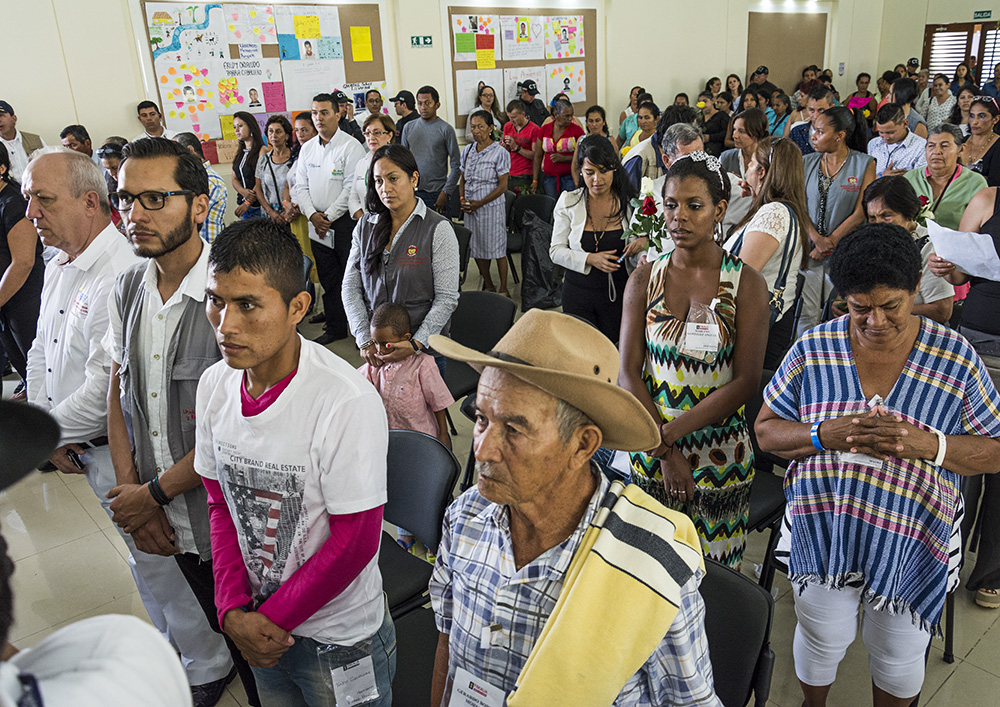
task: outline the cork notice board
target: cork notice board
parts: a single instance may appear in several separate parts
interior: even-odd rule
[[[449,7],[449,31],[444,39],[450,46],[453,86],[452,96],[457,129],[464,130],[468,116],[474,106],[478,82],[483,81],[494,88],[501,113],[509,101],[519,97],[516,90],[517,79],[536,79],[540,93],[539,97],[547,106],[555,93],[566,92],[575,108],[575,115],[581,116],[584,110],[597,102],[598,89],[597,64],[597,11],[593,9],[567,8],[534,8],[474,7]]]

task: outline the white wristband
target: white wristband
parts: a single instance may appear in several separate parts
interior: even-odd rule
[[[946,437],[943,432],[936,429],[931,428],[931,431],[938,437],[938,448],[937,453],[932,463],[936,466],[941,467],[943,464],[947,449]]]

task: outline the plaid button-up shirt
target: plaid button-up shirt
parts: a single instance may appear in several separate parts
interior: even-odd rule
[[[209,181],[209,212],[200,229],[200,236],[211,245],[224,227],[224,217],[226,209],[228,196],[226,184],[222,177],[212,168],[210,162],[206,161],[204,163]]]
[[[487,502],[474,487],[463,494],[446,510],[444,530],[430,586],[430,594],[438,630],[449,635],[449,678],[458,666],[510,694],[532,649],[558,599],[568,567],[610,486],[608,480],[594,469],[601,481],[576,529],[569,538],[518,570],[515,566],[507,507]],[[714,692],[712,671],[704,625],[705,604],[697,590],[704,572],[700,570],[681,588],[681,606],[667,634],[645,664],[629,679],[612,705],[616,707],[637,707],[653,705],[721,705]],[[595,635],[594,651],[614,651],[616,646]],[[484,647],[484,628],[500,626],[489,634],[489,647]],[[616,597],[608,597],[608,610],[613,610]]]

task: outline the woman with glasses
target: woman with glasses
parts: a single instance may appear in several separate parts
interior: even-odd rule
[[[377,113],[368,115],[363,124],[363,132],[369,151],[357,164],[354,177],[349,186],[348,210],[354,220],[358,220],[366,210],[365,205],[367,190],[367,180],[372,157],[377,149],[393,141],[396,133],[394,123],[388,115]]]
[[[254,189],[258,202],[266,215],[274,222],[281,225],[288,225],[296,216],[292,210],[289,196],[288,175],[291,164],[292,127],[287,118],[281,115],[273,115],[266,122],[266,132],[270,148],[258,161],[255,171],[255,185]]]
[[[504,124],[507,120],[497,100],[495,89],[488,85],[484,84],[479,88],[473,112],[481,110],[489,114],[491,119],[491,128],[495,128],[498,134],[502,133]],[[465,137],[467,143],[472,143],[476,140],[473,135],[471,123],[471,112],[467,122]]]
[[[963,145],[960,157],[964,165],[982,175],[986,178],[989,187],[1000,187],[1000,137],[996,132],[1000,117],[1000,109],[995,98],[987,96],[979,96],[974,99],[969,110],[969,136]]]
[[[463,149],[460,159],[461,176],[458,184],[461,208],[466,226],[472,233],[470,252],[476,263],[483,280],[483,290],[497,291],[491,278],[491,260],[497,260],[499,279],[499,294],[509,297],[507,286],[507,240],[505,195],[510,171],[510,153],[493,139],[493,126],[490,115],[485,110],[477,110],[470,115],[469,120],[474,141]]]

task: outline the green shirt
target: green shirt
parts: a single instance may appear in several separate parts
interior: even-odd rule
[[[983,176],[969,169],[959,166],[956,175],[946,188],[940,202],[934,210],[935,219],[940,225],[958,231],[962,215],[974,195],[980,190],[988,186]],[[913,186],[918,196],[925,196],[933,204],[934,200],[932,187],[927,178],[926,168],[921,167],[906,172],[904,176]]]

